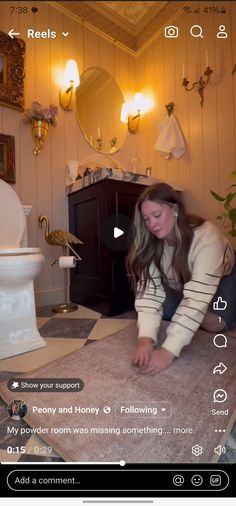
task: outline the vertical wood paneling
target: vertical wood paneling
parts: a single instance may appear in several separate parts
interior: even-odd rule
[[[57,119],[57,127],[52,129],[51,144],[51,213],[51,224],[54,229],[62,229],[67,230],[67,198],[64,191],[66,178],[65,155],[64,115],[60,107]],[[50,59],[52,63],[50,70],[52,75],[50,79],[51,85],[50,102],[53,104],[58,104],[58,82],[56,70],[64,68],[63,48],[64,40],[63,36],[58,36],[57,40],[53,39],[50,40]],[[62,16],[57,10],[50,8],[50,25],[59,35],[64,31],[70,31],[66,25]],[[52,272],[52,284],[55,290],[59,290],[63,286],[64,280],[63,272],[56,263],[53,267],[48,266]],[[53,259],[62,254],[62,248],[54,246],[52,250]]]
[[[234,153],[233,168],[236,168],[236,120],[235,122],[236,116],[236,73],[235,71],[233,75],[231,74],[233,90],[233,100],[232,109],[234,120]],[[231,34],[235,34],[236,32],[236,2],[231,2],[230,8],[231,16]],[[236,64],[236,39],[235,35],[231,37],[232,59],[232,71],[234,70],[233,69]]]
[[[189,141],[190,137],[189,132],[189,112],[188,107],[190,95],[187,93],[182,85],[183,75],[183,63],[187,74],[187,40],[185,34],[187,33],[188,25],[187,20],[185,16],[181,16],[178,20],[178,24],[180,36],[175,43],[175,78],[176,82],[175,99],[175,106],[174,113],[178,121],[184,137],[185,145],[185,152],[184,156],[178,159],[178,182],[182,188],[190,188],[190,158]],[[183,199],[185,204],[189,209],[191,197],[188,192],[184,192],[184,197]]]
[[[214,220],[221,206],[208,195],[211,188],[224,193],[229,183],[227,176],[236,166],[236,72],[232,77],[231,73],[236,60],[236,2],[224,2],[227,11],[227,15],[197,14],[181,14],[173,23],[179,26],[180,34],[179,39],[171,40],[165,39],[162,33],[136,58],[117,47],[115,43],[103,39],[83,25],[44,2],[40,3],[37,15],[30,12],[26,15],[11,15],[9,2],[0,2],[0,17],[1,29],[6,32],[12,27],[17,30],[26,41],[25,96],[26,108],[34,99],[47,106],[52,102],[59,106],[59,91],[61,84],[58,79],[58,73],[62,72],[68,58],[76,58],[81,73],[89,67],[100,66],[110,73],[116,80],[126,100],[132,98],[136,91],[151,92],[154,100],[154,108],[141,119],[139,132],[135,135],[128,133],[124,147],[112,156],[126,169],[130,169],[130,157],[140,157],[140,166],[142,173],[148,165],[152,165],[152,175],[170,182],[174,182],[184,187],[184,198],[188,210]],[[74,158],[80,160],[96,152],[86,141],[77,122],[75,111],[67,112],[59,107],[58,123],[56,128],[51,127],[41,154],[37,158],[32,154],[33,142],[30,126],[22,121],[22,113],[0,106],[0,131],[15,136],[16,148],[16,183],[14,187],[24,204],[31,204],[33,208],[29,221],[29,242],[31,246],[41,246],[47,260],[36,286],[40,294],[39,304],[61,302],[63,295],[63,274],[57,266],[51,267],[51,259],[61,254],[61,249],[47,244],[38,225],[38,214],[45,213],[49,216],[51,229],[68,227],[67,214],[67,198],[65,194],[66,160]],[[171,100],[175,101],[175,113],[184,134],[187,145],[186,154],[179,160],[166,160],[153,148],[159,133],[159,124],[166,116],[165,104]],[[200,108],[200,98],[196,90],[187,93],[181,85],[183,62],[190,83],[198,78],[206,68],[205,53],[208,49],[209,64],[214,70],[211,82],[205,90],[205,106]],[[57,39],[26,39],[26,30],[29,25],[38,30],[45,30],[48,26],[57,31]],[[205,39],[194,39],[188,34],[191,24],[202,24]],[[219,24],[225,24],[230,38],[221,40],[215,37]],[[215,4],[212,2],[194,2],[195,10],[199,4],[201,8]],[[71,35],[66,38],[61,36],[61,31],[69,31]]]
[[[154,143],[153,148],[158,138],[160,131],[159,127],[160,123],[164,120],[166,116],[165,101],[165,95],[164,80],[165,76],[164,71],[164,40],[163,36],[157,39],[154,43],[154,88],[155,88],[154,92],[155,102],[157,105],[156,120],[153,129],[155,133]],[[158,179],[165,180],[167,179],[166,166],[166,162],[163,156],[160,155],[159,152],[155,151],[153,153],[154,161],[153,165],[154,169],[152,173],[153,177],[157,177]]]
[[[29,245],[33,246],[38,244],[38,237],[39,231],[37,221],[38,212],[37,207],[37,184],[36,159],[32,152],[33,146],[33,140],[30,125],[23,121],[22,116],[20,114],[19,123],[20,157],[19,163],[16,163],[16,179],[20,178],[20,182],[21,190],[19,194],[23,204],[28,205],[32,205],[32,211],[28,219],[28,233]],[[28,39],[26,44],[25,65],[25,108],[29,108],[31,104],[36,98],[36,82],[35,78],[36,68],[36,39]],[[21,38],[26,39],[28,27],[29,28],[35,29],[35,16],[31,11],[28,14],[19,16],[19,30]]]

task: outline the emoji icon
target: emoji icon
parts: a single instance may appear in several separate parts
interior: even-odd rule
[[[194,475],[191,479],[192,484],[195,486],[199,486],[203,483],[203,479],[201,475],[196,475],[198,474]]]

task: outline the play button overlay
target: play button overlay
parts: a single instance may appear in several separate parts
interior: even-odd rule
[[[111,215],[102,223],[101,228],[101,239],[103,243],[107,248],[111,250],[118,251],[129,249],[129,248],[133,242],[135,234],[135,229],[133,221],[125,215],[119,215]]]
[[[119,237],[124,234],[124,231],[116,227],[114,227],[114,237],[115,239]]]

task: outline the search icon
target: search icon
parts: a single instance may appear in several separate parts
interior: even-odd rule
[[[192,25],[190,29],[190,34],[194,37],[198,38],[199,37],[203,38],[203,34],[202,36],[203,31],[201,26],[199,25]],[[197,30],[197,33],[193,33],[193,32]]]

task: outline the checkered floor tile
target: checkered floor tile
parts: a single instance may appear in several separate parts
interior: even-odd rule
[[[47,306],[37,309],[37,322],[40,333],[47,342],[47,347],[24,354],[0,361],[0,381],[5,381],[18,374],[27,373],[56,359],[64,356],[88,344],[92,343],[128,326],[136,320],[136,315],[135,311],[130,311],[114,318],[110,318],[104,317],[99,313],[79,305],[77,310],[73,312],[64,314],[54,313],[52,311],[53,306]],[[32,435],[27,435],[18,437],[6,433],[6,426],[28,427],[24,420],[14,421],[8,416],[6,404],[0,398],[0,462],[21,462],[25,461],[38,462],[59,462],[63,460],[55,451],[46,445],[38,436]],[[24,453],[14,454],[10,453],[11,446],[24,446]]]
[[[136,315],[135,311],[129,311],[114,318],[108,318],[90,309],[80,306],[73,313],[61,314],[52,312],[52,305],[37,309],[37,321],[40,332],[47,342],[47,347],[31,352],[0,361],[0,381],[5,381],[18,374],[27,373],[56,359],[64,356],[84,346],[92,343],[128,326],[136,320]],[[0,462],[63,462],[63,459],[52,449],[45,444],[38,436],[26,434],[18,439],[11,434],[7,434],[6,426],[21,426],[27,428],[28,426],[23,419],[19,421],[13,421],[8,415],[5,403],[0,398]],[[221,456],[219,462],[235,462],[236,438],[236,423],[229,436],[226,446],[226,454]],[[24,446],[24,453],[14,454],[10,453],[11,446]]]

